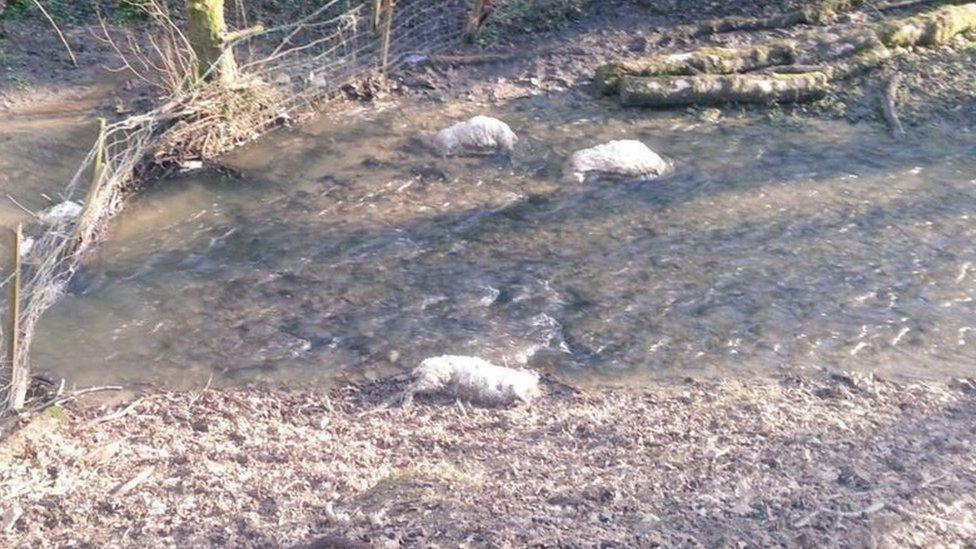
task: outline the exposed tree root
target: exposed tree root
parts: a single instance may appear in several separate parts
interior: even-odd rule
[[[895,138],[900,138],[906,135],[904,128],[897,114],[896,107],[897,92],[900,81],[900,75],[896,73],[887,81],[882,98],[882,109],[883,115],[892,133]]]
[[[826,73],[820,72],[794,74],[741,74],[725,75],[624,77],[620,83],[620,102],[626,106],[663,107],[695,105],[710,105],[728,103],[747,103],[800,102],[822,98],[829,91],[830,81]]]
[[[897,52],[877,41],[872,47],[857,51],[846,57],[842,58],[830,66],[829,73],[833,80],[842,80],[868,72],[877,68],[895,57]]]

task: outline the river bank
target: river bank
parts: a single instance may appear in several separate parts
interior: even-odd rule
[[[383,405],[403,384],[389,380],[319,392],[243,389],[148,393],[111,406],[69,404],[40,416],[0,447],[0,499],[3,503],[0,544],[11,547],[96,546],[378,547],[395,546],[767,546],[771,545],[883,547],[966,546],[976,535],[976,466],[973,443],[976,426],[976,386],[972,380],[918,384],[885,381],[862,375],[839,374],[800,379],[661,383],[639,388],[572,389],[548,380],[544,397],[529,408],[487,409],[421,399],[409,410]]]
[[[0,441],[0,545],[5,546],[549,546],[966,546],[976,535],[976,464],[973,459],[976,401],[973,381],[887,382],[862,374],[728,380],[721,381],[641,381],[640,387],[575,389],[549,382],[546,395],[530,408],[495,410],[422,400],[410,410],[382,406],[403,387],[390,379],[332,389],[231,388],[173,392],[150,390],[111,404],[72,402],[5,425]],[[609,350],[666,348],[667,342],[629,338],[624,329],[691,326],[715,336],[714,326],[779,328],[792,337],[824,318],[824,338],[811,338],[811,349],[836,350],[863,367],[873,346],[917,367],[928,355],[944,360],[948,347],[968,353],[968,326],[884,323],[877,311],[925,320],[935,306],[969,321],[969,201],[964,172],[940,156],[898,158],[885,146],[860,155],[884,160],[858,174],[829,151],[855,148],[866,140],[852,134],[839,146],[779,139],[772,156],[748,138],[735,170],[706,169],[718,147],[686,148],[684,164],[718,176],[674,180],[660,188],[608,187],[562,196],[553,180],[562,152],[527,163],[538,182],[474,163],[445,168],[423,158],[409,177],[385,177],[406,151],[397,142],[347,167],[339,180],[321,142],[309,141],[303,178],[281,176],[282,215],[278,226],[188,226],[218,201],[193,186],[197,202],[173,192],[173,203],[201,206],[172,216],[207,245],[195,248],[182,239],[161,272],[205,312],[190,320],[225,331],[217,338],[188,322],[172,323],[182,336],[202,338],[183,348],[238,353],[218,360],[191,354],[179,377],[217,365],[241,366],[241,356],[263,358],[253,369],[282,378],[271,350],[323,377],[322,370],[362,364],[381,372],[412,367],[402,349],[417,351],[419,334],[448,332],[419,316],[413,332],[374,321],[432,307],[445,324],[460,325],[454,303],[483,303],[484,295],[457,291],[453,299],[424,299],[466,278],[449,269],[484,258],[516,275],[527,270],[477,246],[480,242],[525,239],[512,258],[540,257],[539,265],[573,265],[566,253],[587,234],[605,235],[614,245],[591,245],[598,255],[579,254],[580,265],[601,267],[583,282],[498,276],[487,304],[538,326],[545,342],[564,331],[554,318],[579,317],[565,332],[621,339],[626,345],[604,345],[600,338],[570,337],[566,347],[584,358]],[[440,58],[395,76],[383,89],[351,90],[354,97],[426,99],[433,105],[461,101],[480,109],[534,97],[606,107],[585,88],[594,68],[607,60],[693,48],[668,34],[683,18],[629,17],[625,20],[587,19],[557,33],[532,56],[505,56],[537,38],[491,47],[505,61],[485,64]],[[898,61],[909,90],[901,107],[910,131],[936,117],[968,128],[973,121],[972,43],[961,37],[956,47],[917,52]],[[173,272],[216,280],[230,262],[219,251],[227,239],[241,250],[282,250],[285,221],[314,220],[303,225],[320,246],[327,235],[349,232],[354,241],[319,250],[318,262],[340,254],[357,291],[328,292],[343,273],[299,256],[240,256],[246,275],[196,295]],[[26,58],[17,53],[0,90],[12,111],[41,96],[61,104],[76,98],[55,69],[31,61],[61,48],[56,39],[42,38]],[[822,105],[774,108],[769,115],[871,119],[881,128],[876,99],[878,78],[864,78]],[[688,120],[663,131],[647,120],[644,136],[680,136],[679,128],[702,124],[710,133],[732,132],[739,107],[678,112]],[[79,376],[79,348],[91,353],[94,312],[107,309],[100,301],[51,340],[69,349],[72,376]],[[90,116],[139,112],[151,101],[135,83],[119,83],[120,92],[100,91]],[[687,253],[650,266],[669,272],[602,272],[615,259],[658,257],[671,249]],[[446,255],[446,267],[416,275],[418,308],[404,309],[403,271]],[[641,286],[624,293],[641,314],[620,317],[608,297],[628,279]],[[796,289],[824,290],[781,309],[741,297],[806,295]],[[620,205],[609,215],[565,216],[563,205]],[[775,281],[810,257],[817,261],[775,291],[745,283]],[[724,234],[733,244],[725,262],[697,263]],[[694,337],[693,341],[738,356],[740,338]],[[359,272],[369,273],[398,299],[380,299],[365,292]],[[753,268],[761,251],[782,261],[761,272],[732,270],[736,261]],[[761,170],[788,165],[782,158],[811,165],[803,177]],[[109,278],[88,277],[74,294],[96,296]],[[368,307],[391,307],[357,325],[340,323]],[[725,44],[783,35],[775,32],[726,34]],[[739,273],[739,279],[690,282],[694,273]],[[865,340],[848,348],[830,343],[844,329]],[[553,150],[537,129],[525,139],[535,152]],[[234,300],[250,292],[262,298],[258,314],[283,313],[255,319],[250,302]],[[464,185],[455,173],[479,173],[493,185]],[[350,226],[324,232],[320,221],[339,219],[348,213]],[[107,333],[132,321],[131,310],[121,307]],[[150,347],[129,338],[104,338],[118,350],[128,341],[142,353]],[[379,341],[404,337],[402,347],[369,346],[365,333]],[[95,351],[98,375],[106,375],[111,354]],[[687,300],[638,301],[690,289]],[[437,235],[426,250],[401,236]],[[645,313],[665,311],[677,302],[672,316],[650,324]],[[374,269],[375,249],[400,261]],[[150,360],[127,360],[132,369],[162,370]],[[302,130],[327,142],[336,127]],[[929,167],[955,183],[930,185]],[[766,352],[767,361],[791,365],[796,361]],[[611,139],[614,125],[586,134]],[[213,264],[196,251],[217,246]],[[354,240],[384,234],[370,248]],[[388,140],[399,118],[376,134]],[[145,220],[158,211],[151,202],[140,210]],[[866,10],[851,17],[852,26],[871,17]],[[921,272],[936,282],[900,279]],[[535,314],[548,303],[561,315]],[[281,133],[281,146],[294,152],[296,145]],[[40,37],[27,22],[16,32]],[[533,191],[509,203],[507,192]],[[71,346],[64,333],[89,339]],[[172,360],[177,353],[166,347],[157,356]],[[837,142],[837,132],[823,132],[822,140]],[[565,136],[565,153],[579,136]],[[848,253],[840,241],[861,245]],[[790,194],[808,184],[810,195]],[[143,324],[154,334],[163,324]]]

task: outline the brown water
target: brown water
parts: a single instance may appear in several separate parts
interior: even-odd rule
[[[972,374],[976,348],[976,138],[942,129],[916,130],[908,141],[894,142],[877,127],[839,122],[775,121],[744,115],[714,125],[683,114],[611,110],[609,106],[540,97],[480,111],[506,119],[523,138],[512,165],[493,159],[440,159],[413,148],[409,136],[474,113],[473,108],[404,106],[328,119],[270,137],[233,155],[227,162],[245,174],[239,181],[203,171],[157,185],[133,201],[61,302],[44,317],[34,352],[35,366],[81,383],[148,382],[179,387],[203,384],[213,374],[219,384],[261,381],[317,384],[404,371],[428,355],[467,354],[584,377],[679,375],[757,375],[822,367],[875,370],[888,375],[919,377]],[[661,181],[578,185],[560,181],[562,159],[578,148],[624,137],[638,138],[676,161],[675,175]]]
[[[12,112],[0,112],[0,227],[11,227],[30,216],[25,210],[38,211],[62,200],[58,196],[89,151],[96,138],[95,108],[107,91],[111,89],[112,82],[92,86],[69,101],[40,101]]]

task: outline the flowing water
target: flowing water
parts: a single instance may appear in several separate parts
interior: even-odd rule
[[[34,347],[34,366],[82,384],[116,382],[198,387],[214,375],[217,383],[286,382],[306,385],[379,376],[412,368],[425,356],[466,353],[583,378],[656,375],[741,376],[824,367],[875,370],[889,375],[919,377],[971,374],[976,352],[976,138],[947,130],[917,130],[908,141],[895,142],[877,127],[836,122],[777,120],[742,115],[714,124],[687,115],[612,109],[604,104],[538,97],[480,111],[506,119],[523,138],[512,162],[484,158],[440,159],[419,149],[410,137],[475,113],[470,107],[406,105],[332,117],[269,137],[232,155],[226,162],[244,174],[240,179],[202,171],[157,184],[133,200],[60,303],[45,316]],[[560,180],[562,161],[574,150],[615,138],[639,138],[677,163],[674,175],[657,181],[577,185]]]
[[[72,177],[94,142],[97,133],[96,124],[93,120],[94,109],[104,95],[112,89],[113,81],[108,81],[87,87],[85,93],[68,101],[41,101],[12,113],[0,113],[0,226],[11,227],[31,217],[26,211],[38,211],[59,201],[58,194]]]

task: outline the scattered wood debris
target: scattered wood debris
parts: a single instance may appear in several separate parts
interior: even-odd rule
[[[837,372],[823,377],[749,381],[661,382],[638,389],[593,388],[585,394],[551,387],[529,407],[477,408],[420,396],[410,410],[383,404],[404,390],[405,380],[339,388],[327,393],[247,389],[141,395],[137,411],[97,422],[113,410],[71,402],[63,413],[0,444],[0,499],[3,516],[0,547],[50,547],[74,544],[97,546],[295,546],[302,547],[602,545],[611,546],[965,546],[976,538],[976,394],[972,380],[910,384]]]

